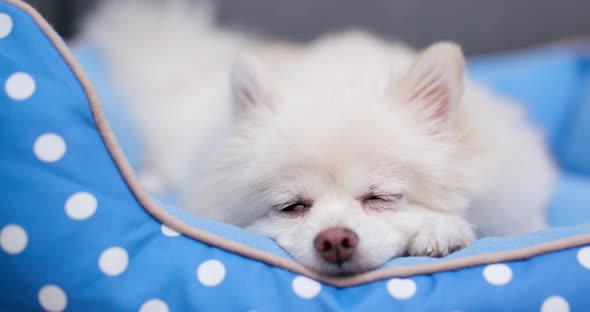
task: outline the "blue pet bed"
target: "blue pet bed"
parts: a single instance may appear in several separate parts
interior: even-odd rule
[[[0,193],[0,311],[64,310],[77,311],[308,311],[344,310],[349,311],[588,311],[590,307],[590,163],[590,46],[572,45],[539,49],[514,54],[476,59],[470,62],[471,75],[502,93],[516,98],[526,105],[532,119],[545,129],[562,172],[548,214],[552,229],[515,238],[487,238],[479,240],[468,248],[443,258],[413,257],[393,259],[378,270],[350,277],[320,276],[298,264],[272,241],[231,226],[197,218],[145,194],[134,177],[133,168],[141,163],[139,144],[129,128],[99,52],[89,44],[78,47],[77,57],[91,76],[87,77],[64,44],[37,12],[18,0],[0,0]],[[118,139],[118,143],[106,119],[107,114]]]

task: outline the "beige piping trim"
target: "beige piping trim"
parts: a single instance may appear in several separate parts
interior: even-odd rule
[[[88,78],[59,36],[37,11],[27,4],[20,0],[2,0],[21,9],[31,16],[65,60],[81,84],[87,96],[94,119],[99,132],[111,156],[131,191],[142,207],[157,220],[186,236],[215,247],[313,278],[324,283],[338,287],[344,287],[362,284],[393,277],[401,277],[455,270],[491,263],[519,260],[554,251],[590,244],[590,234],[584,234],[565,239],[539,244],[514,250],[494,252],[465,257],[458,259],[442,260],[434,263],[394,267],[372,271],[357,275],[345,277],[336,277],[321,275],[310,270],[298,263],[212,234],[193,227],[171,214],[154,202],[141,187],[131,167],[123,153],[105,117],[95,91]]]

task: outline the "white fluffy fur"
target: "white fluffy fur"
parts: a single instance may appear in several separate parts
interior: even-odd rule
[[[526,122],[518,108],[506,99],[495,96],[463,77],[463,57],[458,47],[447,42],[433,45],[423,53],[358,32],[326,36],[304,47],[260,42],[238,33],[213,27],[208,11],[175,2],[164,5],[122,2],[106,6],[90,21],[87,35],[104,50],[118,85],[123,88],[143,136],[149,162],[144,171],[158,177],[165,186],[181,189],[184,207],[197,215],[241,226],[272,238],[298,260],[312,269],[331,274],[360,272],[381,265],[390,258],[404,254],[441,256],[467,245],[474,239],[473,226],[478,235],[515,235],[545,227],[544,208],[551,194],[554,170],[539,134]],[[360,241],[353,258],[339,265],[328,263],[315,253],[312,242],[319,232],[333,226],[345,226],[356,232]],[[278,211],[298,198],[312,204],[310,209],[296,215]],[[363,199],[370,192],[386,198],[370,202]],[[248,56],[234,60],[243,50],[249,50]]]

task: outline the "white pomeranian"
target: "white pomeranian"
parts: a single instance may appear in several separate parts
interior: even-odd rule
[[[210,11],[177,2],[161,5],[145,2],[116,2],[103,8],[92,20],[85,35],[102,49],[117,82],[124,92],[144,138],[148,162],[142,175],[161,187],[181,190],[182,206],[196,215],[236,225],[270,237],[305,266],[325,274],[348,274],[374,269],[393,257],[405,255],[443,256],[469,245],[476,235],[515,235],[544,228],[544,208],[550,199],[555,172],[540,135],[527,123],[519,109],[507,99],[494,96],[464,77],[464,60],[461,50],[455,43],[437,43],[418,53],[405,47],[357,32],[326,36],[306,46],[264,42],[212,26]],[[246,56],[236,57],[246,49]]]

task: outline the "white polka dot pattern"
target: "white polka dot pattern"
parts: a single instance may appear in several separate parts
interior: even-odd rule
[[[568,312],[570,311],[570,307],[568,302],[563,297],[559,296],[551,296],[544,300],[541,307],[540,311],[543,312]]]
[[[0,13],[0,39],[3,39],[9,35],[12,31],[13,25],[13,21],[10,15],[9,15],[5,13]]]
[[[155,298],[157,299],[151,299],[147,301],[140,307],[139,312],[169,312],[169,307],[163,300]]]
[[[590,247],[584,247],[579,250],[577,254],[577,259],[580,265],[585,268],[589,270],[590,270]]]
[[[111,276],[116,276],[122,274],[126,269],[128,265],[128,255],[125,249],[118,247],[112,247],[107,249],[100,255],[99,260],[99,267],[102,272],[106,275]]]
[[[170,228],[163,224],[161,226],[161,232],[166,236],[171,237],[175,237],[181,235],[178,232]]]
[[[292,288],[295,294],[301,298],[306,299],[311,299],[315,297],[320,293],[322,288],[321,284],[316,281],[311,279],[304,276],[298,276],[293,279],[292,284]]]
[[[18,72],[9,76],[5,84],[5,91],[8,96],[12,99],[18,101],[23,101],[31,97],[34,93],[36,88],[36,84],[34,79],[28,74],[23,72]]]
[[[65,211],[68,216],[72,219],[77,220],[84,220],[89,218],[95,213],[98,204],[96,198],[91,194],[87,192],[79,192],[72,195],[66,200],[65,207]]]
[[[44,310],[53,312],[62,311],[67,307],[67,297],[63,289],[55,285],[46,285],[40,289],[38,295],[38,299],[40,304]]]
[[[0,231],[0,248],[6,253],[11,255],[15,255],[19,254],[26,248],[28,241],[28,236],[25,230],[21,226],[13,224],[11,224],[3,227]]]
[[[508,265],[502,264],[492,264],[486,266],[483,271],[483,275],[486,281],[495,286],[502,286],[508,284],[512,279],[512,275],[513,275],[512,271]]]
[[[414,296],[417,290],[417,285],[412,279],[394,278],[389,280],[387,284],[387,289],[389,293],[392,297],[396,299],[405,300],[410,298]]]
[[[200,264],[197,270],[197,278],[202,285],[209,287],[213,287],[218,285],[224,280],[226,273],[225,267],[219,260],[213,259],[212,260],[208,260]]]
[[[38,159],[44,162],[54,162],[60,160],[64,155],[66,151],[66,144],[64,139],[60,136],[56,134],[52,133],[46,133],[37,138],[34,144],[33,149],[35,154]]]

